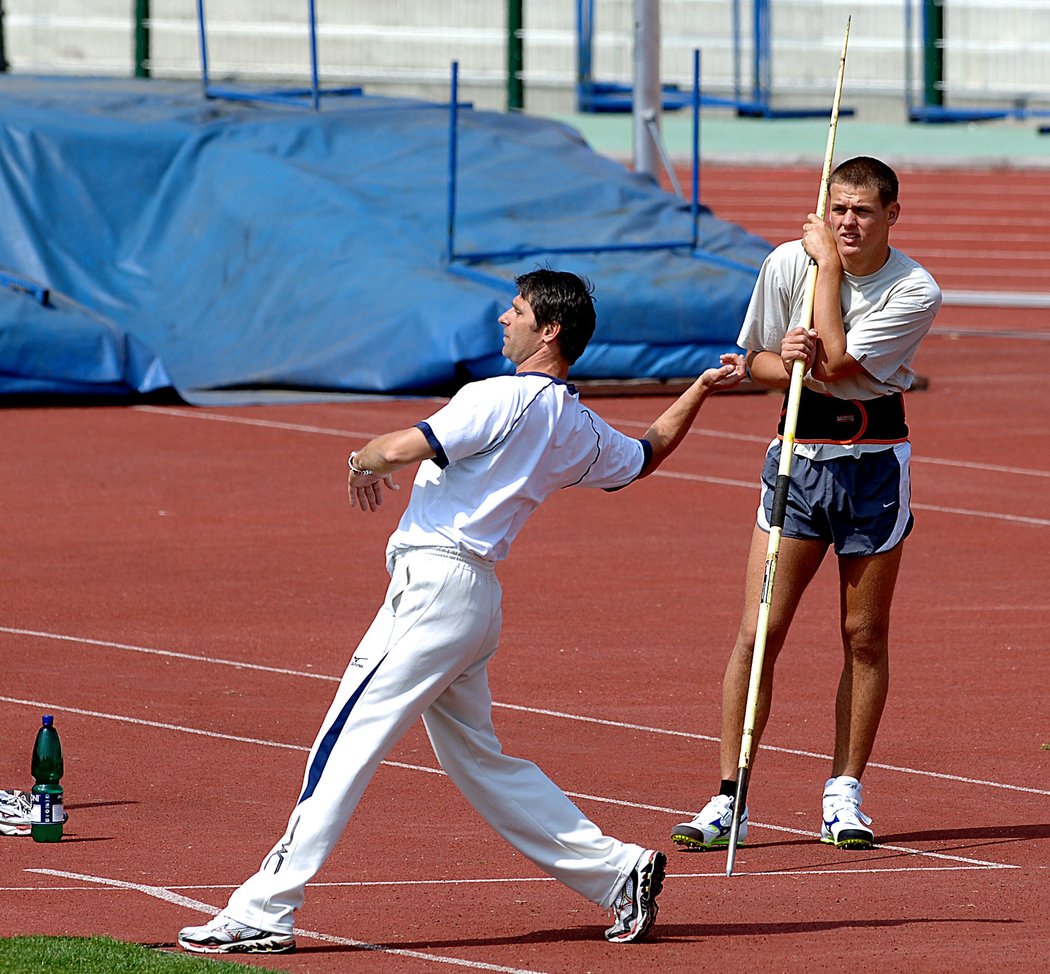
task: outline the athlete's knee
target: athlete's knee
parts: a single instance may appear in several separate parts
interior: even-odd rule
[[[730,659],[730,664],[750,670],[753,660],[757,635],[753,624],[749,626],[744,623],[738,633]],[[767,673],[771,671],[783,646],[786,633],[771,629],[767,631],[763,654],[763,668]]]
[[[888,621],[863,617],[847,619],[842,628],[843,647],[847,655],[856,663],[861,665],[874,666],[882,664],[888,656],[889,638],[889,630]]]

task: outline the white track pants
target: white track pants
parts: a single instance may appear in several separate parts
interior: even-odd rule
[[[397,555],[385,602],[350,661],[309,756],[300,799],[291,816],[285,834],[265,858],[259,871],[234,892],[224,913],[264,931],[292,932],[294,911],[303,903],[305,887],[331,853],[379,763],[421,714],[439,763],[470,803],[500,835],[543,870],[602,907],[608,908],[644,850],[604,835],[534,763],[504,755],[493,729],[486,666],[497,648],[501,621],[501,588],[490,563],[444,548],[417,548]]]

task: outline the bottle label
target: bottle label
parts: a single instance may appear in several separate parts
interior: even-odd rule
[[[64,822],[63,796],[61,793],[54,795],[46,793],[38,794],[32,795],[31,818],[31,824],[59,824]]]

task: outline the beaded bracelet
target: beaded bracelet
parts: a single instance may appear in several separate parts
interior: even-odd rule
[[[352,452],[348,458],[348,465],[351,473],[357,476],[366,477],[375,476],[375,472],[369,469],[357,467],[354,461],[355,459],[356,453]]]

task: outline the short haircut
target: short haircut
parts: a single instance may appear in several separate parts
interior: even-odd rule
[[[514,278],[520,295],[531,305],[538,326],[557,323],[561,326],[558,338],[561,354],[571,366],[581,356],[594,333],[596,319],[593,300],[593,285],[587,280],[571,273],[541,268]]]
[[[883,207],[897,201],[898,196],[898,177],[888,165],[872,157],[860,156],[848,160],[840,164],[832,173],[829,180],[829,185],[838,184],[861,188],[877,190]]]

